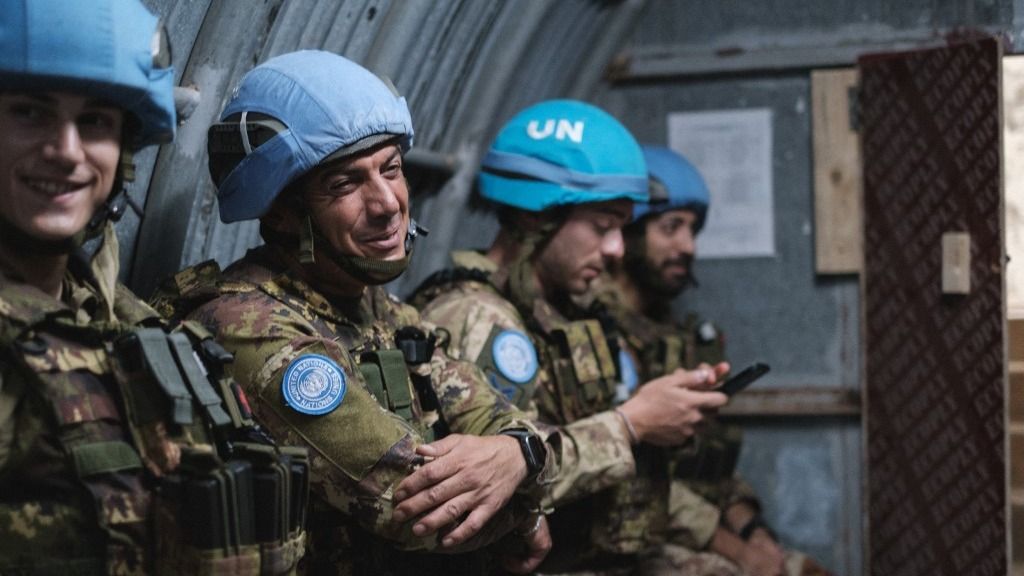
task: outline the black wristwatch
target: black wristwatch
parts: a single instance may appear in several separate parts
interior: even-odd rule
[[[531,481],[536,479],[539,474],[543,471],[546,461],[546,457],[547,451],[544,443],[540,436],[526,429],[512,429],[501,432],[501,434],[510,436],[516,439],[519,444],[527,466],[527,476],[526,480]]]

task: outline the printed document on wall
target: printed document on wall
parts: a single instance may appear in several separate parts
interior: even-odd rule
[[[697,258],[726,258],[771,256],[775,254],[774,233],[772,155],[772,111],[766,108],[752,109],[669,113],[668,118],[668,146],[691,160],[703,176],[710,190],[711,206],[705,226],[697,239]]]

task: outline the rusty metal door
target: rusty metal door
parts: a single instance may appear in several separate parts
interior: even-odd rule
[[[1001,166],[1000,69],[1001,48],[997,40],[987,39],[933,50],[862,58],[859,101],[864,169],[865,269],[863,276],[867,485],[867,549],[870,574],[887,576],[980,575],[1002,576],[1008,573],[1006,505],[1006,348]],[[949,233],[969,234],[969,293],[943,293],[943,238]]]

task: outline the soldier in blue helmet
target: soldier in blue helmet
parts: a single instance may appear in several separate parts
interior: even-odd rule
[[[405,271],[419,229],[409,215],[409,189],[403,173],[403,155],[413,144],[413,125],[406,102],[387,82],[346,58],[323,51],[301,51],[274,57],[249,72],[209,133],[210,171],[218,190],[221,219],[227,222],[258,218],[265,243],[222,272],[211,262],[179,273],[165,289],[176,301],[164,300],[169,313],[186,314],[215,332],[236,358],[231,370],[251,397],[256,418],[276,435],[303,444],[311,450],[313,501],[310,553],[304,561],[306,573],[406,574],[481,573],[491,569],[486,555],[471,552],[518,528],[509,538],[521,547],[506,557],[507,569],[529,572],[545,554],[550,542],[543,518],[536,514],[539,487],[557,468],[558,431],[543,431],[489,387],[476,366],[448,358],[433,327],[421,321],[417,312],[389,295],[382,285]],[[414,490],[403,482],[417,468],[432,481]],[[405,500],[429,499],[429,507],[410,514]]]
[[[7,0],[0,6],[0,574],[150,574],[219,573],[227,565],[237,574],[279,574],[291,572],[303,550],[304,483],[283,476],[304,470],[304,452],[279,449],[243,414],[241,398],[227,393],[234,384],[221,373],[226,354],[198,325],[170,330],[153,310],[118,283],[117,241],[112,226],[125,205],[123,184],[132,178],[131,153],[147,145],[169,142],[174,134],[173,76],[165,34],[154,16],[137,0],[99,0],[81,3],[58,0]],[[296,513],[290,518],[274,510],[255,511],[255,493],[227,490],[225,478],[244,487],[260,474],[279,475],[259,490]],[[256,518],[280,521],[274,534],[247,532]],[[82,242],[98,237],[99,247],[87,254]],[[229,534],[222,529],[229,522],[241,528]]]
[[[727,367],[704,365],[693,371],[680,371],[644,384],[632,397],[624,396],[624,375],[618,363],[619,343],[605,317],[577,308],[571,298],[585,293],[591,281],[623,255],[622,227],[631,217],[634,203],[648,200],[647,168],[638,144],[629,132],[606,112],[583,102],[556,99],[532,106],[515,115],[501,130],[483,160],[479,183],[482,196],[497,205],[501,231],[487,252],[458,252],[452,256],[458,268],[438,273],[422,285],[413,301],[424,303],[423,316],[447,328],[451,335],[450,349],[483,368],[493,386],[543,422],[559,426],[566,455],[560,476],[546,488],[545,502],[551,513],[553,549],[540,571],[584,573],[635,573],[663,540],[668,504],[668,460],[664,447],[683,444],[703,418],[702,409],[723,405],[726,396],[706,390]]]
[[[696,168],[684,157],[666,147],[645,145],[643,151],[650,175],[651,201],[634,205],[634,220],[624,228],[626,257],[593,285],[589,298],[598,300],[616,321],[630,353],[623,362],[636,367],[637,379],[654,378],[682,367],[693,367],[703,363],[714,364],[724,360],[724,339],[718,327],[691,314],[680,322],[673,320],[672,301],[686,289],[697,284],[694,275],[695,239],[705,223],[710,203],[709,190]],[[650,563],[653,570],[684,574],[785,574],[794,576],[826,573],[816,563],[800,554],[783,550],[760,514],[761,507],[753,489],[735,474],[742,431],[709,418],[698,434],[697,448],[675,455],[668,543]]]

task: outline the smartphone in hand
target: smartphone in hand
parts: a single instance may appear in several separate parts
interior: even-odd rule
[[[770,367],[766,364],[762,363],[755,363],[737,374],[731,377],[721,385],[714,389],[725,394],[730,397],[744,389],[769,371]]]

